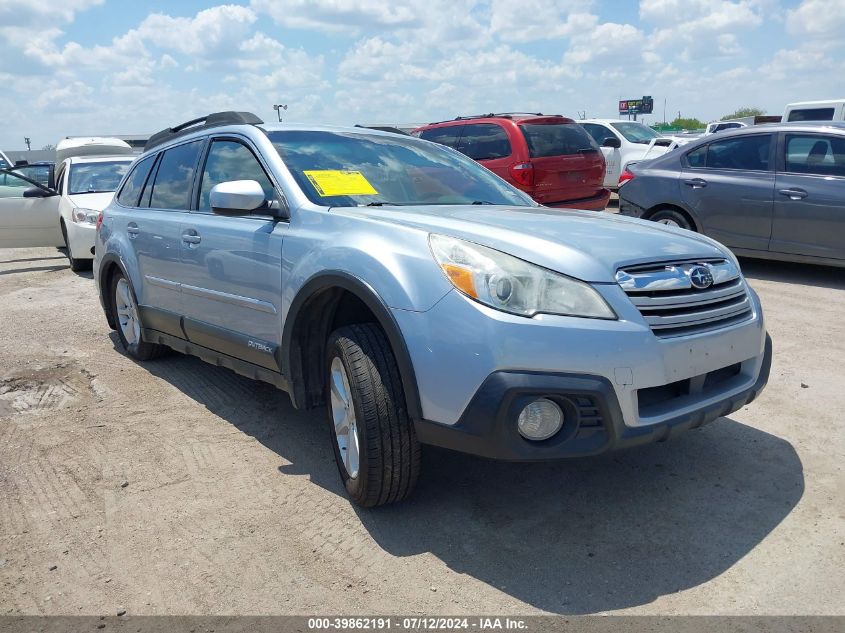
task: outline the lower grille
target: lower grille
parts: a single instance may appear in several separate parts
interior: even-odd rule
[[[579,425],[580,428],[603,428],[603,419],[599,408],[591,397],[583,396],[573,396],[572,399],[578,409]]]
[[[744,282],[737,267],[730,261],[722,259],[639,266],[620,270],[617,274],[617,281],[643,316],[655,335],[662,337],[687,335],[721,328],[747,320],[752,316],[751,302]]]

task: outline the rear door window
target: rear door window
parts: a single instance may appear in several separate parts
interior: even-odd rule
[[[468,124],[464,127],[464,131],[457,148],[462,153],[475,160],[487,160],[508,157],[511,153],[511,145],[506,132],[501,126],[493,123],[480,123],[476,124]]]
[[[707,146],[706,144],[689,152],[686,156],[687,163],[690,167],[697,168],[703,168],[706,166]]]
[[[707,147],[706,167],[713,169],[726,169],[764,171],[769,170],[769,156],[772,134],[756,134],[751,136],[734,137],[712,142]]]
[[[127,179],[118,196],[118,201],[122,206],[134,207],[138,206],[140,194],[154,161],[155,155],[146,158],[141,161],[135,166]]]
[[[785,171],[793,173],[808,174],[824,176],[845,176],[845,138],[803,134],[787,134],[785,146]]]
[[[834,114],[834,110],[833,106],[828,108],[819,108],[799,109],[790,111],[788,118],[788,122],[808,121],[828,121],[833,120]]]
[[[445,145],[452,148],[457,148],[461,133],[464,127],[463,125],[452,125],[443,127],[424,130],[420,133],[419,137],[423,139]]]
[[[583,152],[598,151],[598,146],[590,135],[579,125],[575,123],[563,123],[559,124],[523,124],[519,126],[522,131],[527,143],[531,157],[535,158],[577,154]]]
[[[190,208],[193,181],[200,152],[203,144],[201,139],[166,150],[161,159],[152,188],[149,204],[150,208],[176,210],[186,210]]]

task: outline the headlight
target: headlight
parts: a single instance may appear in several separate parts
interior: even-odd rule
[[[548,270],[499,251],[455,238],[431,234],[429,240],[433,256],[451,283],[460,291],[487,306],[513,314],[530,317],[540,313],[608,319],[615,319],[616,315],[599,294],[588,284]]]
[[[99,211],[83,208],[75,208],[72,212],[72,219],[75,223],[96,225],[97,220],[99,213]]]

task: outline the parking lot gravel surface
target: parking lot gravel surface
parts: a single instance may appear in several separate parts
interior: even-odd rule
[[[845,270],[744,260],[745,273],[762,298],[775,351],[769,387],[755,403],[727,417],[665,443],[587,459],[541,464],[500,463],[427,448],[419,487],[407,503],[371,510],[354,508],[346,498],[334,465],[325,414],[297,412],[283,392],[179,354],[139,364],[122,354],[102,315],[90,273],[74,274],[56,249],[0,250],[0,614],[290,614],[530,614],[534,613],[725,614],[845,614],[845,511],[843,471],[845,452]]]

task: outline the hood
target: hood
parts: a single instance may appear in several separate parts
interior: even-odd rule
[[[77,207],[90,209],[96,211],[103,211],[111,201],[114,196],[114,192],[104,192],[102,193],[81,193],[68,196],[71,202]]]
[[[341,213],[416,228],[423,231],[453,236],[493,248],[547,268],[586,281],[602,283],[615,283],[615,274],[618,268],[635,264],[705,258],[728,257],[713,240],[692,232],[647,221],[594,211],[561,210],[542,207],[477,206],[433,206],[334,208],[331,213]]]

